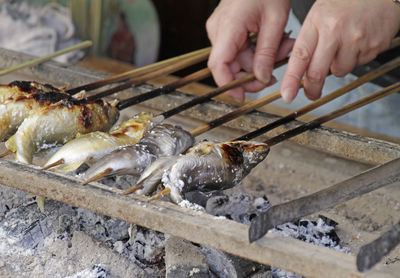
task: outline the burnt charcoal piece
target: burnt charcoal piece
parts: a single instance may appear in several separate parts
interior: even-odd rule
[[[192,203],[199,205],[205,208],[208,200],[213,197],[217,196],[221,196],[223,195],[222,191],[205,192],[199,191],[193,191],[185,193],[185,199]]]
[[[217,216],[224,216],[235,221],[245,224],[250,225],[250,216],[255,212],[252,209],[252,204],[249,195],[239,194],[241,195],[231,196],[224,195],[222,196],[217,196],[210,198],[207,202],[206,207],[206,211],[211,214]]]

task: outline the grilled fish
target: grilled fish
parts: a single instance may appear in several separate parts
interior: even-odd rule
[[[117,120],[119,116],[119,112],[116,107],[116,103],[110,104],[101,100],[90,102],[69,98],[48,106],[32,110],[19,127],[17,131],[6,143],[6,147],[10,150],[16,152],[16,160],[23,163],[31,163],[33,154],[36,151],[47,146],[60,143],[64,144],[73,138],[79,133],[84,134],[95,131],[108,131]]]
[[[62,167],[57,167],[62,171],[71,171],[75,170],[83,163],[92,160],[97,160],[109,153],[119,148],[136,144],[153,124],[155,122],[157,123],[160,119],[154,119],[152,114],[143,112],[128,120],[123,122],[118,126],[114,128],[108,133],[97,131],[78,136],[61,147],[45,164],[42,168],[47,169],[62,164]]]
[[[0,140],[4,140],[16,132],[17,129],[24,119],[28,116],[30,111],[37,108],[48,106],[49,104],[56,103],[63,99],[71,98],[71,96],[63,91],[56,88],[48,84],[41,84],[36,82],[26,81],[15,81],[7,85],[0,85]]]
[[[160,182],[170,190],[170,196],[173,202],[179,203],[183,200],[182,194],[195,190],[204,191],[224,190],[232,187],[238,184],[241,180],[247,176],[250,171],[262,161],[263,161],[269,152],[268,144],[243,141],[234,141],[222,143],[218,143],[202,141],[191,148],[183,155],[168,159],[162,159],[155,162],[145,170],[138,181],[138,185],[144,187],[136,193],[146,195],[152,193]]]
[[[87,179],[85,183],[99,179],[108,176],[125,174],[134,175],[140,175],[143,170],[155,160],[159,157],[168,156],[173,156],[181,153],[194,144],[194,138],[188,132],[179,127],[173,126],[169,124],[159,124],[152,128],[136,145],[127,147],[114,151],[106,156],[100,161],[91,166],[84,175]]]

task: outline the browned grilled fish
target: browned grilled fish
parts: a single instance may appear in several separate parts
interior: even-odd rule
[[[6,142],[6,147],[10,150],[16,152],[16,157],[17,161],[25,163],[31,163],[34,152],[47,146],[67,142],[73,138],[79,133],[84,134],[95,131],[108,131],[117,120],[120,112],[116,109],[116,103],[110,104],[101,100],[90,102],[83,100],[77,100],[73,98],[64,99],[56,103],[30,111],[29,115],[18,128],[17,132]]]
[[[48,84],[43,84],[31,81],[15,81],[7,85],[0,85],[0,140],[3,140],[14,134],[21,123],[28,115],[31,110],[46,106],[58,102],[63,99],[71,98],[71,96],[63,91]]]
[[[219,143],[205,141],[197,144],[188,150],[184,155],[162,159],[154,162],[151,166],[144,171],[137,184],[144,187],[136,193],[146,195],[152,193],[160,182],[170,190],[170,197],[175,203],[179,203],[183,200],[182,194],[195,190],[204,191],[224,190],[232,187],[238,184],[256,166],[266,157],[269,152],[269,146],[263,143],[240,141],[234,141]]]

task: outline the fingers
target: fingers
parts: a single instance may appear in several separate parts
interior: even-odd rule
[[[358,57],[360,52],[359,52],[358,48],[356,48],[354,44],[347,44],[343,45],[339,48],[335,58],[332,62],[331,66],[330,67],[332,74],[338,77],[342,77],[344,76],[352,70],[357,64],[357,57]]]
[[[310,64],[313,55],[318,41],[318,34],[316,29],[311,25],[306,27],[304,24],[294,45],[282,83],[281,88],[282,99],[288,103],[292,101],[296,96],[298,92],[300,85],[301,80]]]
[[[233,80],[233,74],[230,70],[229,65],[235,61],[237,55],[244,45],[247,39],[247,30],[245,26],[241,24],[232,24],[231,16],[225,17],[223,15],[225,9],[227,9],[225,3],[222,3],[214,12],[207,22],[206,25],[208,35],[212,44],[212,48],[208,62],[208,66],[212,72],[216,83],[220,86],[225,84]]]
[[[310,63],[306,71],[304,82],[304,87],[305,93],[308,98],[312,100],[318,99],[321,95],[321,93],[324,83],[326,77],[329,71],[330,66],[335,57],[338,46],[337,40],[332,40],[325,35],[327,34],[320,34],[317,45],[312,56]]]
[[[287,20],[284,13],[279,15],[279,18],[267,19],[261,22],[261,26],[257,41],[254,60],[254,72],[258,80],[268,84],[270,81],[274,65],[276,61],[278,51],[281,43],[284,30]]]

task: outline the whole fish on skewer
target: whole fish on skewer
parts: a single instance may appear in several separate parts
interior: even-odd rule
[[[75,137],[78,133],[83,134],[95,131],[107,131],[112,127],[119,117],[119,112],[116,107],[117,101],[110,104],[101,100],[90,102],[69,98],[48,106],[32,110],[19,127],[17,131],[6,143],[6,147],[10,150],[15,152],[17,161],[24,163],[31,163],[34,152],[47,146],[61,143],[63,144]]]
[[[174,156],[183,152],[193,145],[194,141],[194,137],[189,133],[181,128],[168,124],[159,124],[152,128],[136,145],[123,148],[112,152],[96,163],[94,164],[86,171],[85,176],[87,178],[86,183],[100,179],[109,176],[126,174],[133,175],[140,175],[143,170],[155,160],[160,157],[168,156]]]
[[[60,165],[57,169],[64,171],[74,171],[83,163],[92,160],[96,161],[107,154],[119,148],[136,144],[153,125],[153,123],[157,123],[163,119],[154,117],[151,113],[142,112],[136,115],[132,118],[123,122],[108,133],[97,131],[78,136],[64,145],[47,161],[43,167],[43,169],[48,169]]]
[[[0,85],[0,140],[3,140],[14,134],[21,123],[29,114],[31,110],[46,106],[53,103],[56,103],[63,99],[71,98],[71,96],[63,91],[56,88],[48,84],[43,84],[31,81],[15,81],[7,85]]]
[[[161,182],[166,189],[157,195],[159,196],[168,193],[172,201],[179,204],[183,199],[183,194],[192,191],[198,190],[203,192],[228,189],[236,185],[247,176],[252,169],[265,159],[269,152],[269,148],[267,144],[254,142],[240,141],[235,141],[218,143],[203,141],[190,148],[184,155],[157,160],[144,171],[138,181],[138,187],[143,188],[137,191],[138,194],[148,195],[155,191],[158,184]]]

